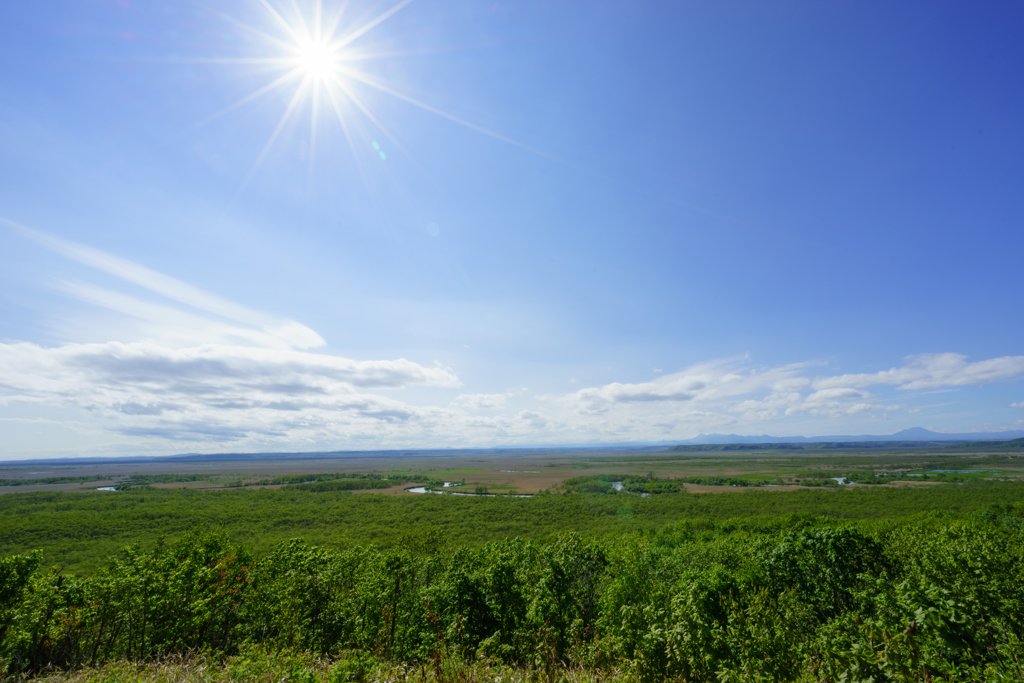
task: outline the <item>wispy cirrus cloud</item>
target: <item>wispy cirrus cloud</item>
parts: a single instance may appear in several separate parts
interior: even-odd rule
[[[154,335],[164,335],[175,340],[193,341],[199,335],[281,348],[309,349],[325,346],[325,340],[312,329],[296,321],[252,309],[131,261],[88,246],[69,241],[0,217],[0,222],[46,248],[69,259],[137,286],[186,308],[149,301],[87,283],[63,281],[60,286],[66,292],[85,302],[133,317],[146,323]]]

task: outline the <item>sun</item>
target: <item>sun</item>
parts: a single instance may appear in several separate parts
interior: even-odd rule
[[[326,113],[339,124],[365,181],[366,179],[350,126],[351,116],[362,115],[398,150],[408,155],[405,149],[358,95],[358,88],[368,87],[388,94],[414,106],[476,131],[552,159],[551,155],[474,124],[417,100],[363,71],[359,65],[375,59],[401,57],[401,51],[376,52],[358,47],[362,38],[414,0],[403,0],[368,20],[347,24],[345,13],[347,2],[341,2],[325,17],[323,0],[313,0],[303,9],[296,0],[276,6],[269,0],[255,0],[265,11],[267,26],[254,26],[232,19],[233,23],[247,32],[268,50],[266,56],[242,58],[189,60],[197,62],[252,65],[267,69],[271,74],[268,83],[198,124],[203,125],[243,105],[288,89],[294,94],[238,191],[242,192],[261,166],[274,144],[291,121],[303,111],[310,111],[309,163],[311,172],[321,117]],[[383,160],[387,158],[375,141],[373,154]]]
[[[330,46],[322,42],[312,41],[307,44],[300,46],[295,59],[296,66],[303,71],[306,77],[323,83],[334,77],[337,65],[335,53]]]

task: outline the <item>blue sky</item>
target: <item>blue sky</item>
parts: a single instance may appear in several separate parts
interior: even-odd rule
[[[0,15],[0,457],[661,441],[710,433],[793,435],[888,433],[916,425],[949,432],[1024,429],[1024,288],[1019,265],[1024,248],[1024,44],[1020,3],[723,2],[719,3],[435,1],[348,3],[334,36],[353,38],[341,49],[295,48],[317,10],[313,0],[56,1],[5,4]],[[325,23],[341,5],[323,2]],[[296,78],[265,89],[293,68]]]

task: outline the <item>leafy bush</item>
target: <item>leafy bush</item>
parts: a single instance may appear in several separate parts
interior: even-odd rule
[[[56,668],[75,669],[119,661],[152,662],[204,652],[230,658],[228,677],[237,679],[361,681],[404,663],[437,680],[455,680],[481,661],[553,678],[557,672],[618,670],[631,680],[982,680],[1021,679],[1020,652],[1024,637],[1024,554],[1021,531],[1005,520],[1018,518],[1023,506],[1001,505],[967,519],[936,515],[875,525],[873,533],[807,515],[792,515],[753,525],[707,520],[680,521],[656,531],[600,540],[565,532],[542,542],[513,538],[474,547],[452,545],[439,533],[394,550],[355,544],[331,549],[292,539],[261,558],[218,533],[188,532],[173,542],[135,543],[121,550],[98,575],[83,578],[41,569],[39,552],[0,558],[0,657],[10,676],[33,675]]]

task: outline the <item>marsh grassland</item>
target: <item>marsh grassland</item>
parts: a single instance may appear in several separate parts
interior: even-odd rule
[[[4,467],[0,516],[0,656],[7,675],[67,681],[440,681],[1019,680],[1024,678],[1024,472],[1019,445],[1009,444],[802,450],[557,451],[307,455],[152,462],[30,464]],[[478,495],[409,494],[410,487]]]

